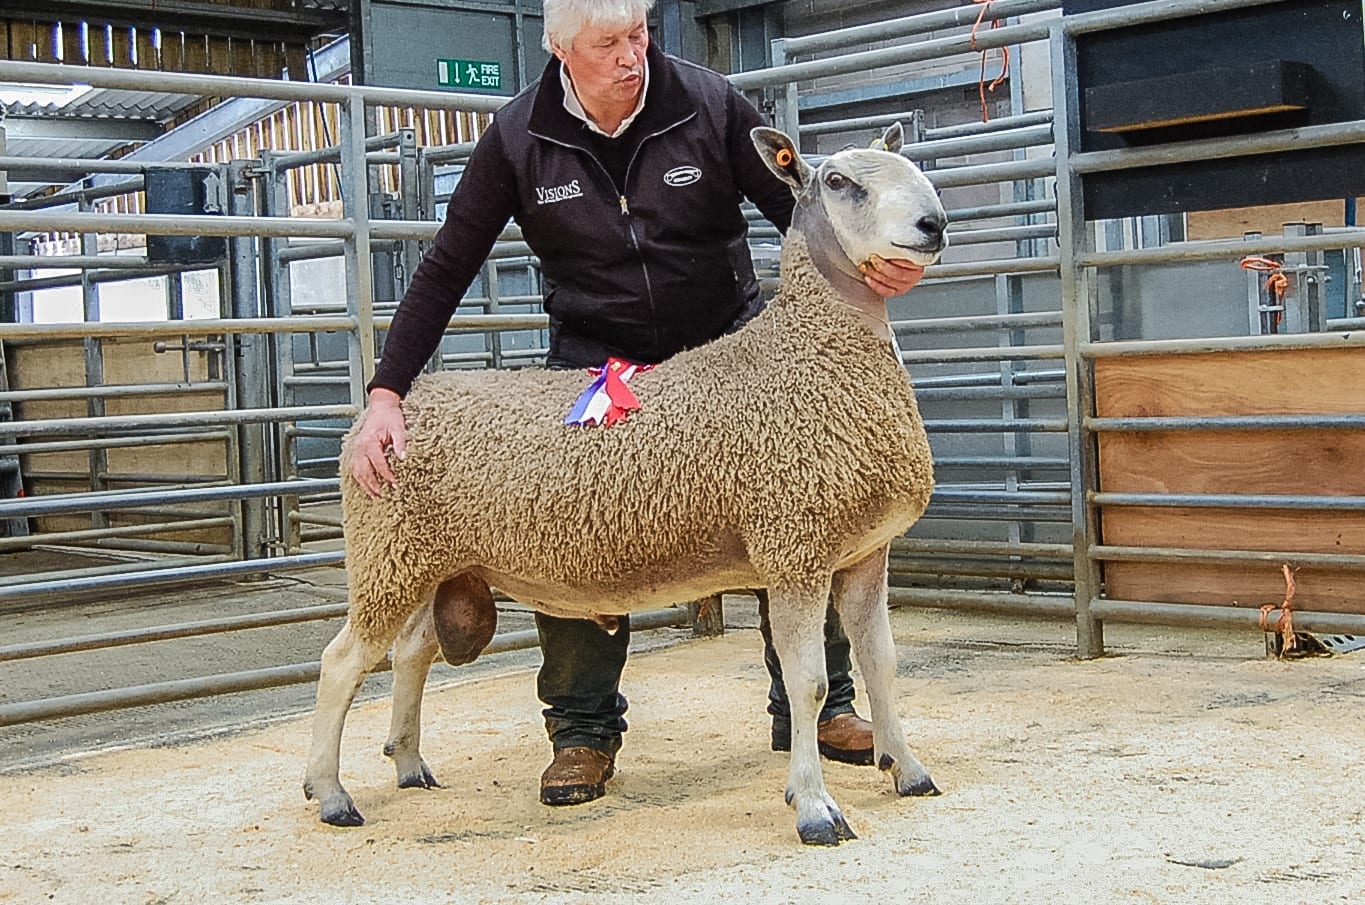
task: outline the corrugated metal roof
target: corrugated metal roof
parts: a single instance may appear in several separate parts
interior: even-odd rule
[[[3,105],[7,114],[18,116],[60,115],[72,117],[124,117],[159,122],[165,122],[197,101],[199,96],[172,93],[94,88],[65,103],[13,103]]]

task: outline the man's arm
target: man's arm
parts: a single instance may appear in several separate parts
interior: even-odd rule
[[[490,129],[479,142],[448,205],[446,217],[433,246],[419,264],[396,313],[368,393],[368,404],[364,424],[354,440],[350,471],[369,496],[377,497],[385,485],[397,483],[385,453],[389,448],[400,460],[405,454],[406,429],[400,401],[439,344],[450,318],[486,259],[502,229],[517,208],[516,186],[495,127]]]

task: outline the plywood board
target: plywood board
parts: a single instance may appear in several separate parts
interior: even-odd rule
[[[1365,352],[1357,348],[1326,348],[1306,350],[1275,350],[1099,359],[1095,364],[1096,410],[1101,417],[1288,414],[1356,414],[1365,403]]]
[[[1319,223],[1326,227],[1339,227],[1344,225],[1344,201],[1334,200],[1318,202],[1301,202],[1213,211],[1191,212],[1186,215],[1186,237],[1192,241],[1225,238],[1239,238],[1250,232],[1257,232],[1267,236],[1282,235],[1284,225],[1290,223]]]
[[[1099,437],[1100,489],[1117,492],[1365,496],[1365,431],[1307,429],[1303,430],[1223,431],[1211,430],[1105,433]],[[1273,350],[1098,360],[1096,364],[1097,412],[1105,417],[1124,417],[1358,413],[1365,398],[1365,369],[1359,349]],[[1182,508],[1108,506],[1100,514],[1103,543],[1122,546],[1365,554],[1365,512]],[[1283,581],[1277,567],[1257,564],[1210,565],[1106,563],[1103,569],[1106,593],[1113,598],[1219,605],[1259,605],[1283,598]],[[1295,604],[1313,610],[1365,613],[1365,573],[1312,567],[1301,572]]]
[[[1306,431],[1216,431],[1105,433],[1098,438],[1104,490],[1119,492],[1236,494],[1243,493],[1365,495],[1365,431],[1339,430]]]

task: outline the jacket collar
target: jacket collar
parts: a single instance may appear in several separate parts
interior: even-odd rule
[[[633,125],[638,134],[647,135],[672,127],[696,114],[696,101],[687,91],[675,71],[676,61],[664,54],[651,42],[647,51],[649,76],[644,105]],[[572,116],[564,107],[564,92],[559,73],[560,61],[552,57],[539,81],[529,118],[528,129],[531,134],[564,144],[582,147],[586,140],[586,124]]]

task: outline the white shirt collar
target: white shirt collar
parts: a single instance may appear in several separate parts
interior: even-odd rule
[[[633,111],[625,118],[614,132],[609,134],[599,127],[586,112],[578,98],[567,70],[561,61],[560,78],[564,95],[564,108],[574,117],[584,122],[591,131],[609,138],[615,138],[623,134],[635,120],[643,108],[649,84],[649,63],[645,61],[643,67],[643,79],[639,99]]]

